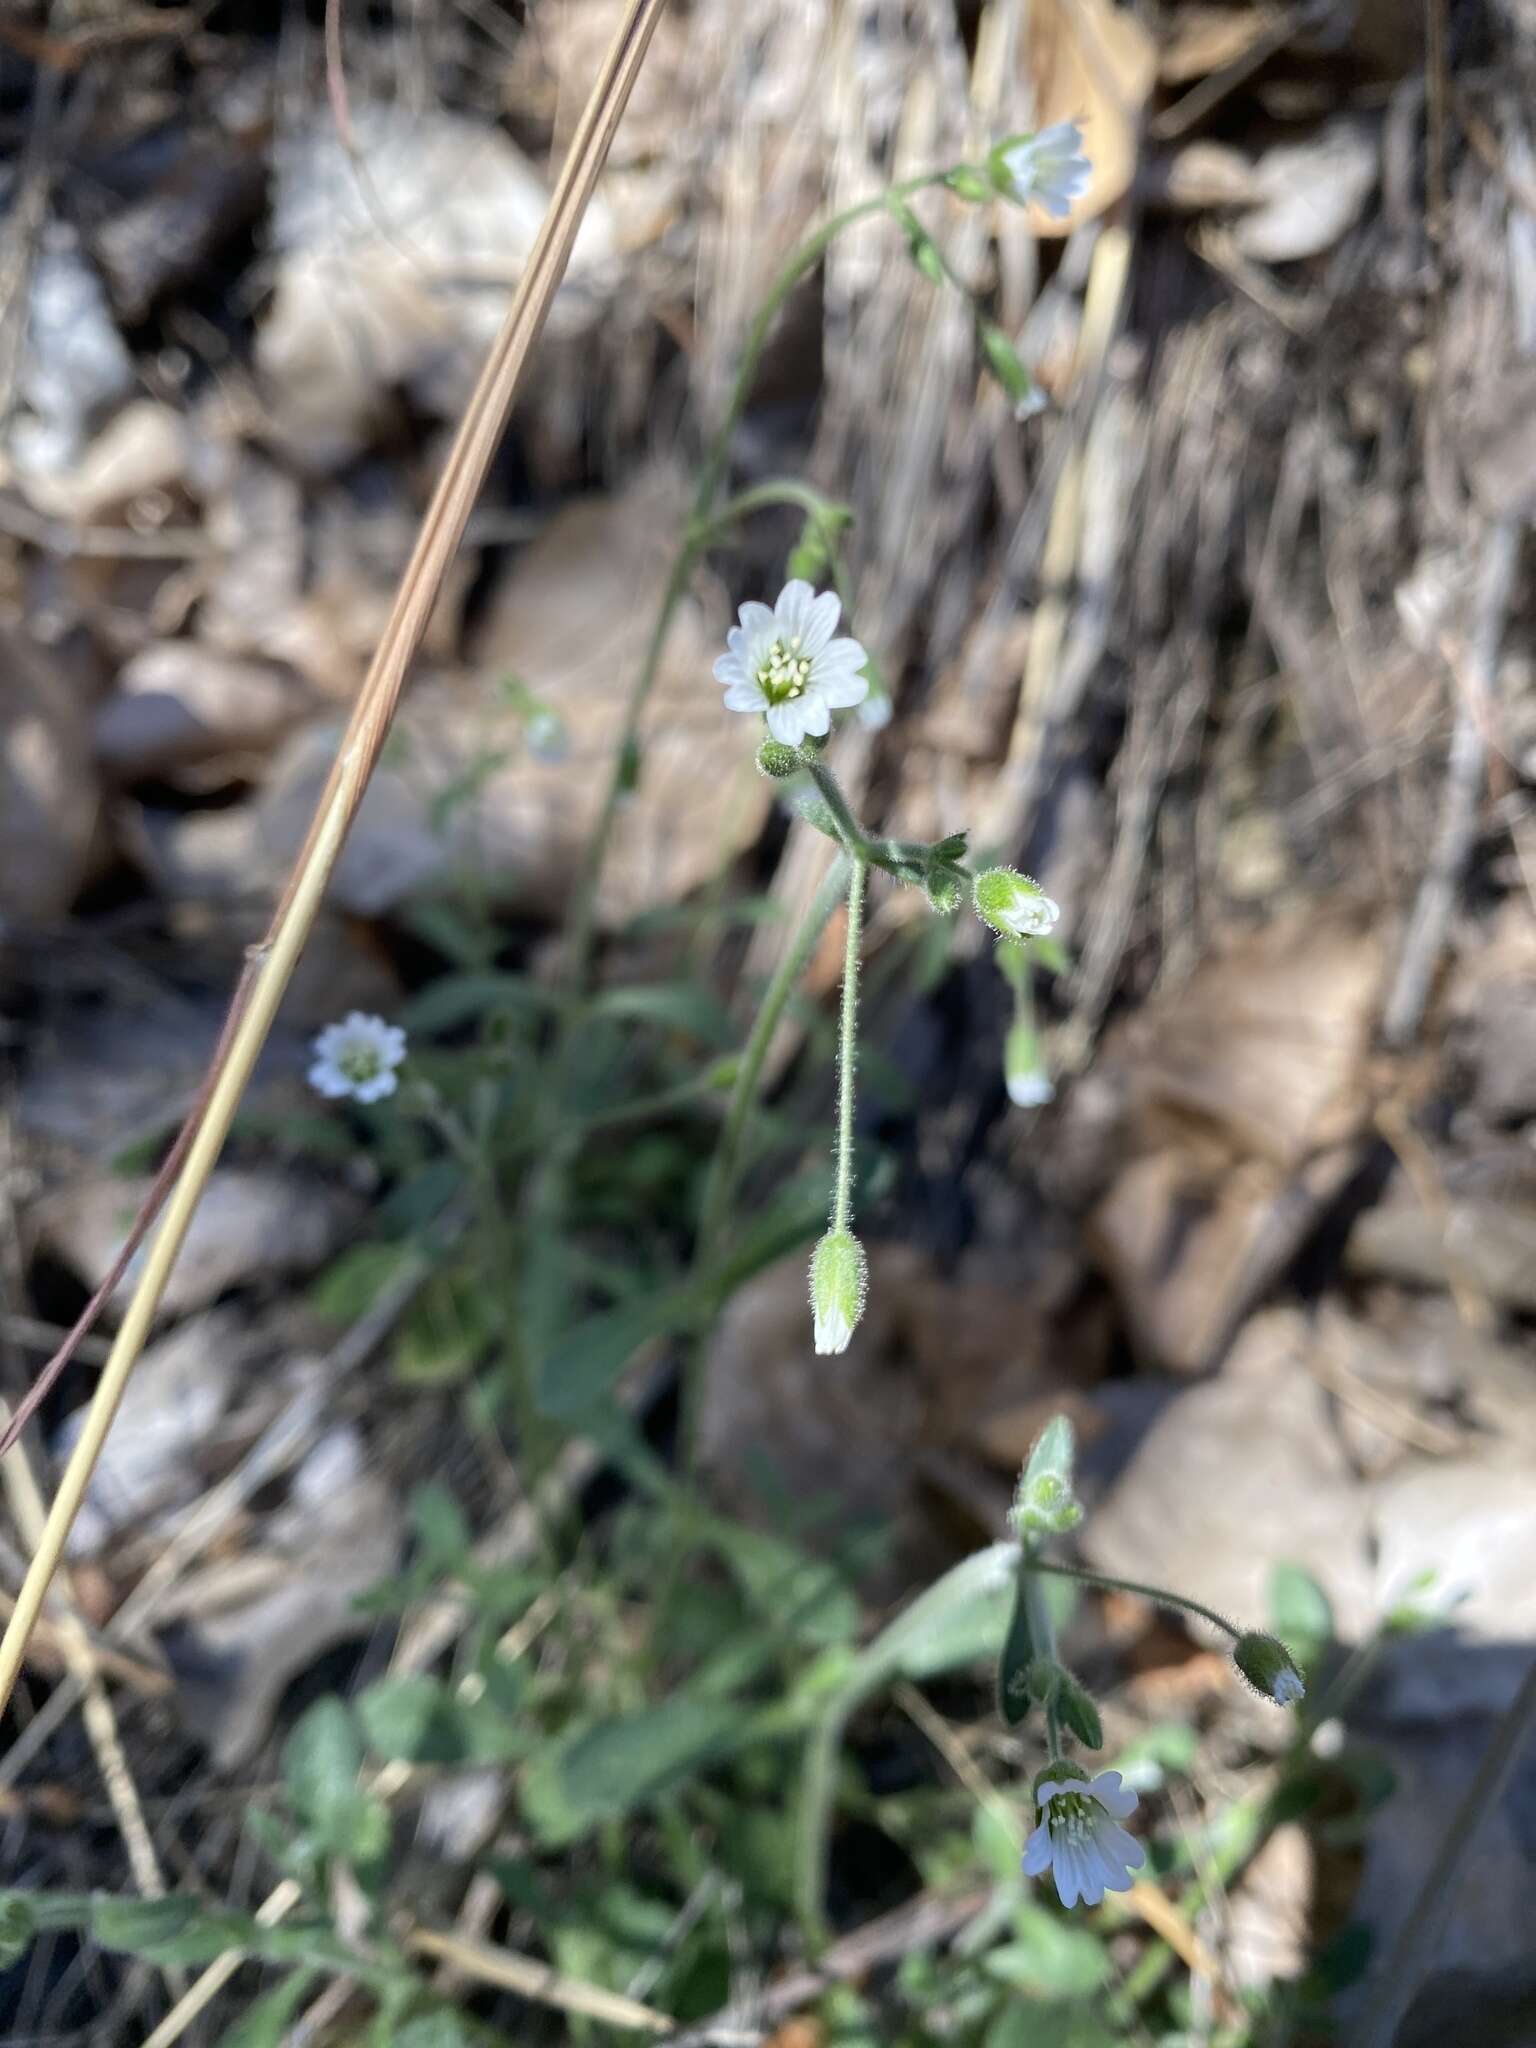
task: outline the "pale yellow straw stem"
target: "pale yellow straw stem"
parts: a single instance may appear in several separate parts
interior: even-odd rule
[[[524,362],[540,330],[664,1],[630,0],[595,84],[508,315],[463,417],[404,574],[377,653],[363,684],[313,824],[264,945],[257,950],[245,1000],[218,1067],[207,1105],[158,1227],[0,1644],[0,1713],[9,1701],[45,1597],[134,1365],[150,1330],[164,1287],[319,908],[342,844],[384,742],[403,683],[503,429]]]

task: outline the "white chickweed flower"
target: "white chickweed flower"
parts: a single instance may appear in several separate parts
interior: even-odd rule
[[[1054,218],[1066,219],[1075,200],[1087,186],[1092,166],[1083,151],[1083,132],[1074,120],[1053,125],[1031,136],[1007,142],[997,154],[1009,196],[1020,203],[1033,202]]]
[[[1018,939],[1046,936],[1053,930],[1060,917],[1059,905],[1041,890],[1037,883],[1009,868],[993,868],[980,873],[974,882],[973,899],[978,915],[1002,937]]]
[[[842,611],[838,597],[829,591],[817,596],[810,584],[796,578],[785,585],[772,609],[757,601],[739,607],[740,624],[727,633],[728,652],[716,661],[713,675],[726,686],[724,704],[728,710],[764,714],[772,738],[788,746],[799,746],[807,736],[823,736],[829,731],[832,710],[854,706],[865,699],[870,685],[861,672],[868,658],[863,647],[850,637],[833,638]]]
[[[1146,1861],[1143,1846],[1118,1824],[1136,1810],[1137,1796],[1114,1770],[1101,1773],[1091,1780],[1071,1775],[1069,1765],[1056,1776],[1043,1775],[1034,1793],[1039,1820],[1025,1847],[1022,1864],[1024,1874],[1038,1878],[1051,1868],[1062,1905],[1099,1905],[1107,1891],[1124,1892],[1132,1887],[1131,1873]]]
[[[310,1087],[331,1100],[350,1097],[362,1103],[371,1103],[393,1094],[398,1084],[396,1071],[406,1056],[406,1032],[377,1016],[353,1010],[346,1018],[325,1028],[314,1040],[314,1060],[307,1075]]]

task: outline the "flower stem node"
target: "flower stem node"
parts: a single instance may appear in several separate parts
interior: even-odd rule
[[[801,770],[804,764],[798,750],[771,739],[766,739],[759,748],[755,764],[765,777],[776,780],[788,779]]]
[[[1042,891],[1038,883],[1012,869],[999,867],[984,871],[975,878],[973,895],[977,915],[1002,937],[1018,939],[1048,935],[1054,928],[1060,916],[1059,906]]]
[[[1305,1697],[1305,1685],[1293,1658],[1279,1639],[1253,1630],[1239,1637],[1233,1651],[1234,1662],[1241,1676],[1262,1696],[1281,1706],[1298,1704]]]
[[[850,1231],[833,1229],[824,1236],[813,1253],[810,1271],[810,1293],[814,1322],[814,1349],[819,1356],[844,1353],[863,1314],[867,1289],[867,1262],[862,1246]]]
[[[1062,1905],[1099,1905],[1108,1891],[1130,1891],[1133,1872],[1145,1862],[1144,1847],[1119,1824],[1135,1810],[1138,1798],[1115,1771],[1102,1772],[1090,1780],[1068,1759],[1056,1759],[1035,1780],[1034,1793],[1038,1822],[1025,1847],[1021,1866],[1025,1875],[1037,1877],[1051,1869]]]

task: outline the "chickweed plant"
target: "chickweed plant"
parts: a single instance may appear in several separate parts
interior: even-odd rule
[[[1082,2043],[1185,2038],[1171,1951],[1156,1932],[1111,1954],[1136,1886],[1184,1887],[1183,1907],[1140,1916],[1155,1931],[1232,1875],[1262,1837],[1277,1794],[1237,1806],[1198,1843],[1146,1816],[1139,1801],[1190,1760],[1186,1730],[1166,1727],[1107,1757],[1099,1705],[1058,1653],[1058,1631],[1081,1583],[1116,1586],[1048,1552],[1081,1521],[1070,1426],[1052,1421],[1022,1473],[1005,1537],[940,1578],[869,1641],[852,1588],[861,1538],[807,1540],[817,1504],[789,1503],[774,1534],[733,1521],[698,1485],[697,1447],[706,1341],[723,1305],[748,1276],[792,1252],[807,1260],[806,1345],[835,1362],[858,1340],[870,1275],[857,1227],[855,1116],[862,939],[870,889],[916,889],[941,921],[974,913],[989,930],[1014,1006],[1002,1062],[1009,1097],[1025,1108],[1051,1099],[1033,980],[1060,967],[1057,906],[1032,879],[994,862],[973,866],[963,828],[933,843],[887,836],[856,816],[828,746],[839,718],[888,716],[888,687],[857,625],[843,556],[850,512],[796,479],[725,490],[733,437],[782,307],[848,224],[884,212],[934,287],[960,289],[915,206],[934,187],[976,204],[1033,202],[1063,216],[1089,175],[1080,132],[1069,123],[888,188],[820,225],[774,279],[747,335],[733,391],[701,466],[574,894],[557,968],[536,977],[503,965],[505,940],[473,889],[413,913],[446,968],[394,1018],[339,1018],[314,1043],[315,1118],[294,1137],[332,1155],[366,1146],[382,1189],[372,1235],[322,1277],[318,1301],[346,1322],[409,1268],[421,1282],[395,1343],[396,1374],[410,1386],[461,1389],[478,1429],[510,1431],[535,1540],[487,1557],[453,1494],[434,1483],[410,1501],[411,1561],[366,1604],[383,1619],[451,1593],[460,1618],[452,1654],[313,1704],[286,1736],[279,1786],[249,1812],[249,1844],[277,1885],[261,1912],[227,1910],[190,1891],[157,1900],[17,1891],[0,1895],[0,1938],[11,1956],[65,1931],[169,1971],[209,1971],[151,2037],[166,2048],[241,1957],[243,2014],[218,2039],[276,2045],[329,1982],[352,1985],[348,2039],[411,2048],[518,2039],[597,2041],[716,2020],[719,2039],[761,2038],[752,2011],[722,2012],[761,1967],[824,1955],[834,1928],[912,1901],[971,1898],[965,1911],[882,1952],[887,1978],[827,1968],[823,2018],[839,2043]],[[699,564],[762,511],[790,507],[800,526],[776,597],[744,601],[714,669],[723,704],[802,829],[827,841],[826,872],[744,1036],[698,979],[607,986],[597,977],[595,903],[619,807],[644,786],[647,706],[674,613]],[[937,1787],[920,1772],[882,1795],[849,1766],[852,1719],[989,1658],[996,1664],[995,1716],[974,1704],[993,1770]],[[768,1052],[825,929],[843,913],[842,988],[831,1045],[811,1028],[811,1063],[836,1058],[833,1129],[815,1137],[763,1089]],[[1243,1678],[1276,1709],[1303,1707],[1328,1622],[1289,1649],[1277,1632],[1240,1628],[1163,1588],[1129,1587],[1214,1626]],[[648,1346],[680,1366],[682,1427],[675,1461],[651,1449],[622,1397],[627,1370]],[[402,1815],[463,1777],[485,1787],[472,1840],[438,1852]],[[559,1487],[566,1451],[583,1440],[621,1477],[624,1497],[600,1525],[584,1525]],[[979,353],[1024,420],[1042,401],[1011,341],[976,307]],[[528,747],[558,757],[559,719],[514,681]],[[490,1936],[460,1936],[453,1919],[472,1879]],[[1292,1787],[1317,1773],[1305,1737],[1286,1752]],[[1233,2009],[1221,2040],[1248,2041],[1259,2016]],[[655,916],[643,936],[664,942],[682,927]]]

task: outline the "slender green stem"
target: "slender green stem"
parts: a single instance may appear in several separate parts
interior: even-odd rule
[[[840,840],[850,858],[859,866],[869,861],[872,851],[871,843],[852,811],[837,779],[824,760],[810,755],[807,759],[807,769],[833,820]]]
[[[1034,1569],[1034,1561],[1026,1555],[1021,1561],[1022,1591],[1027,1613],[1029,1634],[1037,1655],[1054,1663],[1056,1656],[1055,1622],[1044,1589]],[[1052,1761],[1063,1758],[1064,1750],[1059,1712],[1054,1697],[1046,1704],[1045,1719],[1048,1755]]]
[[[767,338],[792,291],[817,265],[836,236],[858,220],[889,210],[892,199],[904,199],[945,182],[950,174],[950,166],[911,178],[833,215],[794,251],[772,281],[744,342],[742,356],[722,420],[710,444],[700,471],[695,501],[696,512],[706,512],[711,505],[728,462],[731,438],[754,381]]]
[[[717,1093],[720,1082],[711,1071],[707,1070],[672,1087],[626,1100],[581,1118],[581,1132],[584,1137],[595,1132],[672,1113]]]
[[[867,863],[861,858],[853,858],[848,884],[847,927],[839,1031],[836,1173],[831,1228],[841,1234],[850,1231],[852,1205],[858,985]]]
[[[791,292],[816,266],[835,237],[853,222],[887,209],[890,197],[905,198],[943,183],[951,173],[949,167],[920,175],[833,215],[798,248],[775,277],[748,332],[722,420],[710,442],[698,474],[688,527],[661,598],[645,658],[626,707],[617,755],[601,811],[589,841],[573,901],[566,973],[568,984],[579,988],[586,975],[592,949],[596,896],[645,709],[656,680],[668,633],[698,554],[728,462],[734,432],[756,378],[766,341]],[[786,496],[761,502],[801,502]]]
[[[823,526],[829,539],[834,534],[839,523],[845,523],[851,515],[810,486],[791,478],[776,478],[748,488],[733,496],[690,529],[690,539],[698,548],[710,544],[740,521],[760,511],[788,505],[799,509]]]
[[[766,1056],[788,1002],[847,884],[848,864],[841,856],[829,869],[767,987],[742,1054],[721,1132],[707,1175],[701,1205],[698,1241],[701,1261],[717,1242],[735,1186],[743,1135],[754,1104]]]
[[[603,804],[584,851],[581,869],[573,893],[564,975],[566,986],[578,992],[584,986],[593,951],[597,894],[619,810],[631,774],[641,719],[655,684],[670,628],[696,559],[697,548],[690,534],[680,545],[662,595],[642,664],[628,700]]]
[[[1164,1607],[1182,1609],[1197,1614],[1236,1640],[1244,1633],[1221,1614],[1197,1601],[1148,1584],[1110,1575],[1100,1574],[1082,1567],[1051,1562],[1036,1558],[1030,1561],[1029,1569],[1069,1578],[1103,1589],[1123,1591],[1146,1598]]]

